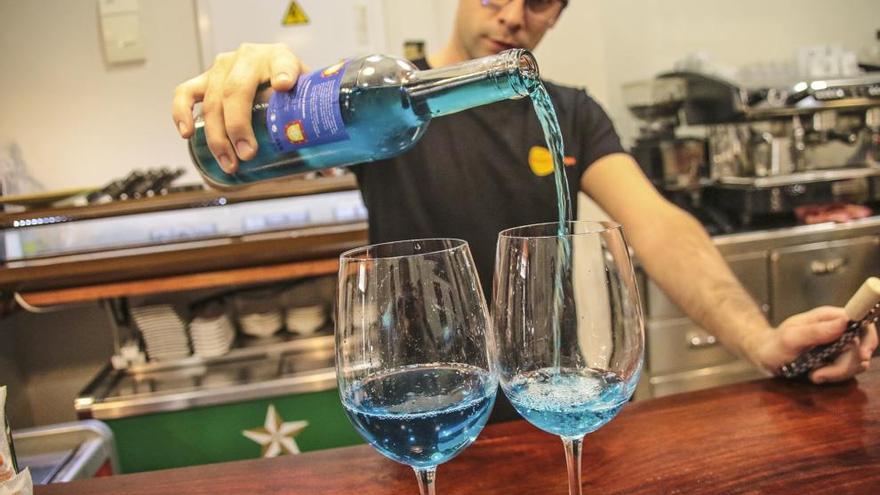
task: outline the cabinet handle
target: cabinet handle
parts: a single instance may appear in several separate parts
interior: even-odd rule
[[[700,349],[714,346],[718,344],[717,338],[713,335],[700,332],[693,332],[688,332],[686,337],[689,347],[693,349]]]
[[[847,260],[844,258],[835,258],[825,261],[815,260],[810,263],[811,272],[815,275],[824,275],[833,274],[837,272],[847,264]]]

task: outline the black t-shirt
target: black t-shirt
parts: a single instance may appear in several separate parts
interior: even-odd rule
[[[485,294],[490,295],[497,236],[500,231],[511,227],[558,220],[553,173],[538,176],[530,164],[530,152],[536,147],[546,148],[546,142],[530,98],[500,102],[433,119],[421,140],[409,151],[398,157],[354,167],[369,216],[369,235],[371,243],[430,237],[452,237],[466,240],[470,245]],[[580,178],[589,165],[606,155],[624,151],[607,113],[583,90],[545,82],[557,113],[564,140],[572,208],[577,212],[577,192],[580,188]],[[415,63],[423,70],[429,67],[424,59]]]

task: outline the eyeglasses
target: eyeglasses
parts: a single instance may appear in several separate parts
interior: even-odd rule
[[[555,8],[560,4],[563,8],[568,5],[568,0],[525,0],[525,9],[528,13],[544,18],[549,17],[555,13]],[[485,7],[491,7],[498,10],[508,5],[513,0],[481,0],[481,4]]]

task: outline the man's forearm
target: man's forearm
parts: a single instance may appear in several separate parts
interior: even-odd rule
[[[774,372],[808,348],[837,339],[846,327],[846,316],[842,308],[820,308],[788,318],[777,328],[772,328],[758,307],[736,279],[700,224],[692,217],[663,198],[651,184],[638,165],[629,155],[618,153],[601,158],[591,165],[581,178],[581,189],[590,196],[613,218],[624,226],[627,238],[649,275],[695,322],[715,335],[730,349],[744,356],[763,370]],[[864,362],[877,346],[877,334],[872,328],[858,347],[849,350],[832,364],[814,372],[812,379],[822,381],[840,381],[866,369]]]
[[[749,358],[753,356],[751,349],[762,333],[770,328],[765,316],[736,278],[700,224],[692,216],[672,206],[668,211],[659,216],[664,220],[649,232],[634,232],[630,239],[637,256],[649,275],[691,319],[717,337],[729,348]]]

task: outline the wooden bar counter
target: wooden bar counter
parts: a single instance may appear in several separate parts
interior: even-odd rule
[[[769,379],[634,403],[626,406],[616,419],[586,439],[583,451],[584,494],[866,494],[880,493],[880,360],[875,358],[870,371],[845,384],[818,387],[803,383]],[[367,445],[264,460],[255,460],[146,473],[36,487],[36,495],[169,494],[353,494],[358,495],[419,493],[412,470],[386,459]],[[488,426],[475,444],[438,470],[438,495],[468,494],[568,494],[563,448],[559,438],[539,431],[523,421]]]

